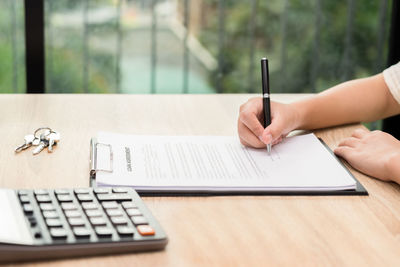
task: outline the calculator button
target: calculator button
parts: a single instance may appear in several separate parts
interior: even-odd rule
[[[95,231],[98,236],[110,236],[114,233],[113,232],[112,228],[108,227],[97,227],[96,226]]]
[[[43,211],[43,217],[47,219],[49,219],[58,218],[59,216],[57,212],[55,211]]]
[[[51,228],[50,231],[50,235],[54,238],[66,238],[67,236],[67,231],[63,228]]]
[[[59,195],[61,194],[57,195],[57,199],[61,202],[70,202],[74,199],[70,196],[72,195],[67,194],[69,195]]]
[[[117,229],[118,234],[125,236],[130,235],[131,237],[134,233],[134,229],[132,227],[124,226],[118,226]]]
[[[44,189],[36,189],[38,190],[34,190],[34,194],[37,195],[48,195],[48,191]]]
[[[143,236],[146,236],[155,235],[155,231],[151,226],[147,225],[141,225],[137,226],[137,229],[139,233]]]
[[[135,208],[137,207],[134,202],[122,202],[122,204],[123,208],[127,209],[131,208]]]
[[[111,202],[103,202],[102,204],[103,208],[108,209],[114,209],[118,208],[118,203],[114,201],[109,201]]]
[[[92,225],[97,226],[106,225],[107,223],[105,219],[101,217],[91,217],[93,218],[89,218]]]
[[[81,217],[82,214],[80,214],[82,213],[76,210],[67,210],[66,209],[65,214],[68,218],[74,218]]]
[[[103,214],[103,212],[99,210],[86,210],[86,215],[89,217],[101,217]]]
[[[77,206],[73,203],[61,203],[61,206],[63,210],[77,210]]]
[[[70,218],[69,220],[69,224],[72,226],[83,226],[85,225],[85,221],[81,218]]]
[[[36,221],[35,217],[28,217],[29,222],[31,227],[33,227],[37,225],[37,221]]]
[[[46,223],[48,227],[57,227],[62,226],[62,223],[60,219],[46,219]]]
[[[73,191],[77,194],[87,194],[91,191],[89,189],[85,188],[78,188]]]
[[[42,211],[46,211],[55,210],[55,208],[52,204],[46,203],[42,203],[40,204],[40,208]]]
[[[116,209],[107,209],[106,212],[109,215],[107,216],[113,217],[122,216],[123,214],[124,213],[120,210]]]
[[[81,238],[89,237],[91,235],[91,231],[88,228],[84,227],[75,227],[74,229],[73,227],[73,232],[76,237]]]
[[[139,209],[133,208],[129,208],[131,209],[126,209],[127,214],[130,216],[137,216],[142,215],[141,211]]]
[[[128,188],[113,188],[112,191],[114,193],[127,193],[128,192]]]
[[[34,232],[34,238],[39,239],[43,236],[42,235],[40,232],[36,232],[35,234]]]
[[[95,188],[94,191],[96,194],[104,194],[109,193],[109,189],[107,188]]]
[[[28,214],[32,213],[33,212],[33,208],[31,204],[24,204],[23,207],[24,212]]]
[[[128,224],[128,220],[124,217],[111,217],[111,222],[115,225],[124,225]]]
[[[86,202],[82,203],[82,205],[83,209],[88,210],[93,210],[98,208],[99,207],[97,203],[87,202]]]
[[[69,190],[65,189],[56,189],[55,192],[57,195],[63,195],[67,194],[67,195],[71,192]]]
[[[26,204],[24,203],[29,203],[30,202],[30,198],[26,195],[20,195],[20,199],[21,203]]]
[[[28,195],[29,191],[28,193],[28,190],[19,190],[18,193],[19,196],[26,195]]]
[[[145,217],[141,216],[132,216],[131,218],[132,222],[136,225],[148,224],[148,222]]]
[[[131,200],[132,198],[130,195],[126,194],[98,194],[97,197],[99,201],[124,201]]]
[[[51,199],[49,195],[37,195],[36,198],[39,203],[50,203],[51,201]]]
[[[77,194],[77,197],[80,202],[85,202],[94,200],[93,199],[93,197],[91,195],[87,194]]]

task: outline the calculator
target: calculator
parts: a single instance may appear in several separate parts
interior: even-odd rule
[[[128,188],[102,188],[51,189],[25,190],[0,189],[0,209],[2,214],[0,221],[0,262],[10,262],[93,255],[101,255],[113,253],[123,253],[163,249],[167,243],[167,237],[162,228],[145,205],[135,190]]]

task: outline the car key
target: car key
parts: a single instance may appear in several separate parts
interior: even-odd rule
[[[60,134],[60,133],[55,131],[51,131],[51,133],[44,138],[48,141],[48,152],[51,153],[53,152],[53,146],[57,144],[58,140],[59,142],[61,137]]]
[[[29,134],[24,137],[24,143],[19,146],[15,148],[15,152],[17,152],[17,153],[30,147],[35,140],[36,139],[34,135],[33,134]]]

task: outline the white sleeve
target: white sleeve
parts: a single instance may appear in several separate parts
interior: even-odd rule
[[[384,79],[391,93],[396,101],[400,104],[400,62],[396,64],[395,64],[383,71],[383,73]]]

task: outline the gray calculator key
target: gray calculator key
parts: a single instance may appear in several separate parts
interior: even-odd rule
[[[110,190],[107,188],[95,188],[94,191],[96,194],[104,194],[109,193]]]
[[[89,217],[102,217],[103,213],[101,210],[86,210],[86,215]]]
[[[90,237],[91,233],[91,232],[88,228],[84,227],[75,227],[74,229],[73,227],[73,232],[76,237],[81,238]]]
[[[23,195],[28,195],[29,194],[28,190],[19,190],[18,193],[18,195],[22,196]]]
[[[115,225],[126,225],[128,224],[128,220],[124,217],[111,217],[111,222]]]
[[[23,207],[24,212],[29,214],[32,213],[33,213],[33,206],[30,204],[24,204]]]
[[[96,226],[95,231],[98,236],[111,236],[113,233],[113,229],[109,227],[104,227],[105,226],[101,227],[97,227]]]
[[[78,200],[82,202],[85,201],[93,201],[93,197],[89,194],[77,194],[77,196]]]
[[[67,236],[67,231],[63,228],[51,228],[50,231],[50,235],[54,238],[66,238]]]
[[[30,202],[30,198],[26,195],[20,195],[20,199],[21,203],[26,204],[24,203],[29,203]]]
[[[135,208],[129,208],[131,209],[126,209],[127,214],[130,216],[138,216],[142,215],[141,211],[139,209]]]
[[[132,200],[132,197],[128,194],[98,194],[97,197],[99,201],[123,201]]]
[[[77,210],[66,210],[65,213],[66,217],[70,218],[74,218],[81,217],[82,213]]]
[[[107,221],[102,217],[91,217],[93,218],[89,218],[92,225],[96,226],[100,226],[108,224],[107,223]]]
[[[77,210],[77,206],[73,203],[61,203],[61,206],[63,210]]]
[[[120,187],[122,188],[113,188],[112,191],[114,193],[126,193],[128,192],[128,188]]]
[[[35,191],[34,189],[34,194],[37,195],[48,195],[48,191],[44,189],[36,189]]]
[[[118,204],[118,203],[114,201],[109,201],[111,202],[103,202],[102,204],[103,208],[108,209],[117,209],[119,205]]]
[[[71,202],[73,200],[72,196],[68,194],[69,195],[60,194],[58,196],[57,194],[57,199],[61,202]]]
[[[78,188],[73,191],[77,194],[87,194],[91,191],[87,188]]]
[[[49,195],[37,195],[36,198],[39,203],[50,203],[52,201]]]
[[[60,195],[65,194],[70,194],[69,190],[65,189],[56,189],[55,192],[58,196],[59,193]]]
[[[83,209],[88,210],[94,210],[98,208],[100,206],[96,203],[89,202],[86,202],[82,203],[82,205]]]
[[[48,227],[57,227],[62,226],[62,223],[60,219],[49,218],[51,219],[46,219],[46,223]]]
[[[146,218],[142,216],[132,216],[131,218],[132,222],[136,225],[139,225],[148,224],[148,222]]]
[[[68,220],[70,225],[73,226],[84,226],[85,224],[85,220],[84,220],[81,218],[71,218]]]
[[[123,212],[121,210],[117,209],[107,209],[106,212],[108,215],[108,216],[112,217],[123,216]]]
[[[43,211],[48,211],[55,210],[55,208],[53,204],[47,203],[41,203],[40,205],[40,209]]]
[[[118,234],[125,236],[128,236],[126,235],[132,236],[134,233],[134,229],[132,227],[124,226],[118,226],[117,229]]]
[[[135,208],[137,207],[135,203],[133,202],[122,202],[122,204],[123,208],[127,209],[131,208]]]
[[[55,211],[43,211],[43,217],[47,219],[50,219],[59,218],[59,214]]]

